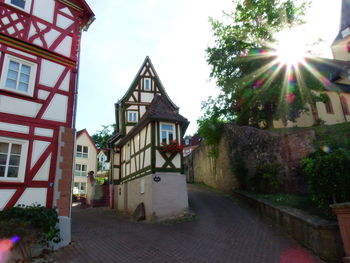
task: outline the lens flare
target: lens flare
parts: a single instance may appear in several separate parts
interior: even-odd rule
[[[329,146],[325,145],[322,147],[322,151],[324,151],[326,153],[330,153],[331,152],[331,148]]]

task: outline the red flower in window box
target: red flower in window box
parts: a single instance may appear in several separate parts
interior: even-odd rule
[[[159,151],[165,153],[181,153],[183,150],[183,145],[179,144],[175,139],[168,144],[164,142],[162,142]]]

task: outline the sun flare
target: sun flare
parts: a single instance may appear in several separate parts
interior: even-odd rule
[[[280,33],[278,46],[276,48],[276,54],[280,63],[291,66],[297,66],[298,64],[303,62],[305,57],[307,57],[307,46],[303,38],[302,34],[296,31],[285,31]]]

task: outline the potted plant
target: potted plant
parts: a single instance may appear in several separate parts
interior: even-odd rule
[[[343,243],[345,255],[342,262],[350,263],[350,150],[339,147],[331,150],[320,149],[308,156],[302,163],[304,172],[308,175],[313,200],[317,203],[318,207],[322,209],[325,214],[331,213],[330,206],[337,217],[340,231]]]
[[[159,151],[165,153],[181,153],[183,150],[183,145],[180,144],[175,140],[171,141],[168,144],[164,142],[162,142]]]

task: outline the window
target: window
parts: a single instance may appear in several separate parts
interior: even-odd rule
[[[128,122],[137,122],[138,120],[138,112],[134,111],[128,111]]]
[[[161,123],[160,126],[160,133],[161,143],[165,143],[169,144],[172,141],[176,139],[175,134],[175,125],[171,124],[167,124]]]
[[[80,182],[76,182],[74,183],[73,194],[86,194],[86,183]]]
[[[77,145],[77,148],[76,157],[84,158],[88,158],[88,147],[86,146]]]
[[[78,176],[87,177],[87,165],[80,164],[76,164],[75,172],[75,176]]]
[[[1,82],[1,89],[3,89],[18,93],[25,95],[33,96],[36,71],[36,64],[31,62],[26,61],[9,55],[5,55],[4,64],[4,70],[2,71]]]
[[[5,0],[5,3],[9,4],[15,7],[23,10],[27,12],[29,12],[30,11],[31,3],[33,1],[29,0]]]
[[[151,89],[151,85],[152,83],[150,78],[144,78],[144,90],[146,90],[150,91]]]
[[[28,143],[29,142],[25,141],[0,137],[0,181],[4,180],[9,181],[19,181],[24,182],[24,175],[27,155]]]
[[[332,103],[330,98],[327,94],[328,100],[325,104],[326,112],[329,114],[334,114]]]
[[[345,97],[344,96],[340,96],[340,99],[343,111],[345,115],[350,115],[350,113],[347,101]]]

